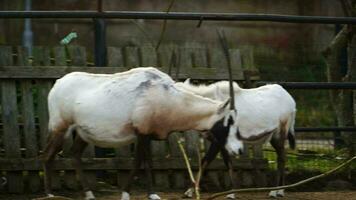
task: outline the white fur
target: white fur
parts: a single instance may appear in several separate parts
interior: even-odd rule
[[[47,194],[47,197],[54,197],[54,195],[52,194]]]
[[[235,194],[229,194],[224,197],[227,199],[236,199]]]
[[[52,131],[58,131],[64,128],[75,129],[84,140],[97,146],[104,147],[116,147],[132,143],[136,137],[135,132],[138,131],[142,134],[154,134],[163,139],[167,137],[169,133],[173,131],[196,130],[209,130],[214,124],[214,123],[224,117],[225,112],[218,112],[224,102],[202,97],[185,90],[175,87],[174,82],[168,75],[154,68],[148,68],[136,68],[126,72],[109,75],[78,72],[71,73],[56,81],[48,96],[49,114],[49,129]]]
[[[279,130],[281,121],[286,121],[286,129],[293,133],[294,133],[294,123],[295,119],[296,105],[294,100],[287,91],[283,89],[280,85],[275,84],[267,85],[251,89],[244,89],[239,87],[237,83],[234,83],[234,89],[235,105],[237,112],[236,122],[241,135],[244,138],[249,138],[253,136],[257,136],[263,133],[269,132],[273,130]],[[216,83],[208,85],[200,85],[196,86],[189,83],[176,83],[177,88],[178,87],[209,98],[218,100],[228,98],[229,96],[229,81],[221,81]],[[237,141],[232,139],[232,135],[230,135],[226,147],[235,153],[239,153],[237,151],[240,145]],[[231,134],[235,134],[234,132],[230,131]],[[279,136],[276,133],[274,137]]]
[[[95,196],[94,196],[92,191],[86,191],[85,194],[85,200],[95,200]]]
[[[121,200],[130,200],[130,194],[127,192],[123,191],[121,195]]]
[[[236,124],[236,122],[234,125],[230,126],[229,135],[228,133],[227,141],[225,147],[229,154],[239,154],[240,150],[242,151],[243,149],[243,143],[242,141],[237,139],[236,134],[238,130]]]
[[[149,200],[161,200],[161,198],[156,194],[150,194],[148,197]]]
[[[270,190],[269,197],[277,198],[278,197],[284,197],[284,190],[282,189],[281,190],[277,190],[271,191]]]

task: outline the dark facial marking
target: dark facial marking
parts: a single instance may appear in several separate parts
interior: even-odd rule
[[[229,131],[231,124],[233,124],[233,119],[230,117],[228,121],[228,125],[226,126],[224,126],[224,118],[223,118],[216,122],[212,128],[211,128],[210,132],[213,138],[210,138],[214,141],[212,142],[217,142],[221,147],[225,146]]]

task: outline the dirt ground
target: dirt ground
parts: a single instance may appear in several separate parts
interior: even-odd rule
[[[356,191],[340,191],[336,192],[288,192],[284,198],[277,198],[283,200],[356,200]],[[246,193],[244,194],[239,194],[237,199],[250,200],[272,200],[267,197],[267,193]],[[97,192],[95,194],[98,200],[120,200],[120,192]],[[0,199],[12,200],[16,200],[37,199],[44,195],[0,195]],[[177,200],[181,199],[181,193],[174,192],[160,193],[159,194],[163,200]],[[66,193],[58,194],[74,199],[83,199],[82,195],[78,191],[73,193]],[[146,196],[144,192],[138,193],[133,193],[131,197],[132,200],[145,200]],[[67,200],[67,198],[44,198],[42,199],[63,200]],[[202,199],[206,199],[210,194],[203,193]],[[221,200],[225,198],[217,198]]]

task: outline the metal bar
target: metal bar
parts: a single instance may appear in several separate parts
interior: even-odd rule
[[[95,18],[93,19],[94,27],[94,36],[95,40],[94,49],[95,61],[95,65],[100,67],[108,65],[107,64],[107,53],[106,48],[107,50],[106,43],[106,24],[103,18]],[[97,3],[97,12],[101,13],[102,12],[103,12],[102,4],[102,0],[98,0]]]
[[[356,82],[273,82],[259,81],[258,83],[257,81],[257,86],[260,86],[268,84],[278,84],[287,89],[356,89]]]
[[[356,132],[356,127],[296,127],[295,130],[297,132],[340,132],[338,131],[345,132]]]
[[[356,17],[341,17],[319,16],[302,16],[290,15],[268,14],[235,13],[220,13],[176,12],[157,12],[135,11],[107,11],[103,12],[91,11],[0,11],[0,18],[107,18],[130,19],[144,19],[167,20],[175,20],[220,21],[269,21],[274,22],[297,23],[307,23],[330,24],[356,24]]]

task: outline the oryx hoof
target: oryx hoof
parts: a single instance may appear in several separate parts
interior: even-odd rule
[[[184,193],[184,197],[187,198],[192,198],[194,194],[195,190],[192,186],[191,188],[190,188],[185,192]]]
[[[121,200],[130,200],[130,194],[127,192],[123,191],[121,195]]]
[[[95,200],[96,199],[95,196],[94,196],[92,191],[86,191],[85,194],[85,198],[83,199],[88,200]]]
[[[148,197],[149,200],[161,200],[161,198],[156,194],[149,194]]]
[[[236,199],[235,194],[229,194],[225,196],[225,199]]]
[[[284,190],[282,189],[283,190],[278,190],[270,191],[269,196],[270,197],[275,198],[280,197],[284,197]]]

